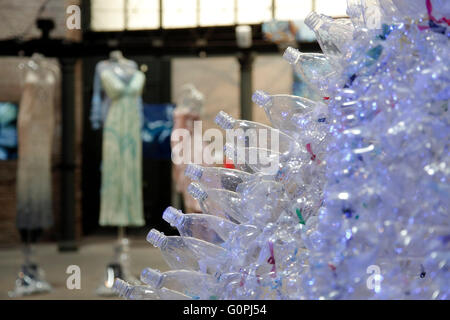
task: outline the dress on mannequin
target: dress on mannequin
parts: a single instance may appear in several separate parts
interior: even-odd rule
[[[41,55],[35,54],[29,62],[24,65],[25,78],[23,92],[20,104],[18,120],[18,158],[17,181],[17,214],[16,219],[17,227],[23,234],[27,233],[29,237],[34,238],[34,234],[53,225],[51,179],[51,166],[52,142],[54,130],[55,112],[56,88],[59,77],[59,68],[54,64],[45,60]]]
[[[116,294],[112,288],[115,278],[119,277],[131,283],[139,283],[130,271],[129,242],[125,237],[125,226],[141,226],[145,224],[143,213],[142,182],[142,147],[141,136],[142,114],[142,92],[145,81],[145,75],[137,69],[137,64],[124,58],[120,51],[112,51],[109,60],[102,61],[97,65],[94,83],[94,95],[92,101],[91,121],[94,129],[100,128],[103,123],[102,172],[100,216],[99,222],[101,226],[119,226],[118,242],[115,248],[115,253],[113,261],[107,265],[105,281],[97,289],[97,295],[108,296]]]
[[[51,286],[44,278],[44,272],[33,260],[33,249],[31,244],[37,242],[43,230],[49,227],[53,224],[51,183],[51,167],[52,145],[55,117],[55,107],[58,97],[57,92],[60,75],[59,67],[55,64],[48,61],[41,54],[34,54],[28,62],[20,65],[24,80],[23,90],[20,104],[18,120],[18,161],[16,190],[17,204],[16,224],[23,243],[24,262],[18,275],[14,290],[8,293],[12,297],[19,297],[24,295],[51,291]]]
[[[145,74],[136,70],[126,82],[115,68],[108,68],[101,73],[102,85],[111,102],[104,126],[103,132],[102,163],[101,207],[100,216],[100,226],[141,226],[145,224],[143,216],[142,183],[142,166],[141,162],[142,148],[140,133],[140,116],[138,106],[138,100],[141,94],[145,80]]]

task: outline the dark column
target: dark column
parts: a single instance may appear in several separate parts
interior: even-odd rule
[[[62,144],[61,167],[61,181],[60,190],[61,202],[60,213],[61,211],[60,224],[59,251],[77,251],[77,246],[75,240],[76,221],[75,216],[75,120],[75,65],[76,59],[72,58],[63,58],[60,60],[62,71],[62,99],[61,103],[62,125]]]
[[[254,57],[254,53],[247,51],[241,51],[238,55],[238,59],[240,66],[240,115],[241,119],[246,120],[252,120],[252,100],[251,98],[253,93],[252,76],[252,72]]]

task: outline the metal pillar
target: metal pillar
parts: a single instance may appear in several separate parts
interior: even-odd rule
[[[241,119],[246,120],[252,120],[252,107],[253,107],[251,98],[253,93],[252,76],[253,63],[255,56],[253,52],[247,51],[241,51],[238,55],[238,59],[240,66],[240,115]]]
[[[61,205],[60,210],[61,214],[60,221],[60,228],[59,251],[76,251],[77,249],[75,230],[76,230],[75,208],[75,114],[75,58],[63,58],[60,60],[62,72],[62,98],[61,102],[62,122],[62,144],[61,167],[61,174],[60,197]]]

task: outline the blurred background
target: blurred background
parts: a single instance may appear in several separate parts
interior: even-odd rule
[[[184,126],[185,122],[177,123],[176,111],[181,107],[187,84],[201,95],[195,119],[203,120],[203,130],[216,127],[214,117],[221,109],[237,118],[267,123],[263,110],[252,103],[251,96],[254,90],[314,97],[308,92],[300,77],[281,56],[289,45],[306,52],[320,52],[319,47],[303,20],[311,10],[334,17],[345,17],[346,0],[35,0],[0,0],[0,299],[10,299],[15,295],[7,292],[24,285],[24,267],[29,256],[24,248],[33,247],[33,259],[53,289],[49,292],[14,297],[32,299],[97,299],[106,297],[97,290],[114,258],[117,241],[128,240],[125,260],[130,263],[130,272],[136,275],[146,266],[167,269],[158,250],[145,242],[145,235],[152,227],[171,235],[175,231],[161,219],[162,211],[170,205],[187,210],[195,207],[186,203],[194,201],[180,191],[184,183],[174,169],[170,157],[170,133],[173,127]],[[142,147],[142,196],[144,225],[133,227],[100,226],[99,222],[101,197],[103,132],[92,123],[96,67],[100,61],[112,61],[111,52],[120,52],[123,59],[136,62],[136,69],[146,75],[142,90],[142,124],[140,131]],[[50,138],[51,157],[49,161],[50,194],[45,200],[51,202],[52,223],[43,227],[38,238],[31,240],[24,236],[17,224],[21,189],[18,185],[21,157],[33,160],[37,155],[20,149],[20,144],[26,145],[26,138],[43,132],[28,129],[50,117],[51,129],[42,129]],[[35,89],[30,89],[30,70],[41,76],[38,70],[54,68],[57,75],[50,89],[42,90],[43,80],[38,80]],[[66,272],[69,265],[79,266],[81,271],[81,288],[69,290],[66,281],[70,274]],[[25,108],[40,108],[34,101],[51,99],[42,92],[53,95],[52,111],[24,112]],[[23,185],[35,184],[39,174],[28,171]]]

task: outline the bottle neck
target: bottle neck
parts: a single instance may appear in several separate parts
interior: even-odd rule
[[[191,180],[198,181],[200,180],[203,174],[204,168],[201,167],[201,166],[194,164],[188,164],[185,171],[185,175],[191,179]]]
[[[190,184],[187,189],[188,193],[195,199],[200,202],[204,201],[208,196],[208,195],[205,190],[203,190],[200,184],[194,182]]]
[[[147,237],[147,241],[156,247],[162,249],[160,250],[164,250],[167,246],[168,241],[168,237],[163,234],[155,229],[153,229],[148,233]]]
[[[261,90],[257,90],[252,96],[252,101],[261,107],[263,107],[267,113],[268,112],[269,112],[273,104],[272,97],[272,96]]]
[[[321,28],[324,23],[326,23],[325,18],[315,12],[310,12],[312,13],[308,14],[304,21],[307,26],[312,30],[315,32],[316,32]]]
[[[177,229],[181,229],[183,226],[186,220],[186,216],[184,214],[179,216],[178,216],[176,220],[174,221],[174,225]]]
[[[158,247],[162,250],[165,250],[167,248],[168,244],[168,239],[166,236],[165,238],[160,241],[162,242],[160,242]]]
[[[221,128],[226,130],[229,129],[233,129],[236,125],[236,120],[228,114],[223,111],[220,111],[216,117],[215,119],[215,123],[221,127]]]
[[[142,281],[148,285],[156,289],[160,289],[163,285],[163,280],[165,276],[157,270],[149,268],[147,268],[142,271],[141,276],[141,281]]]

